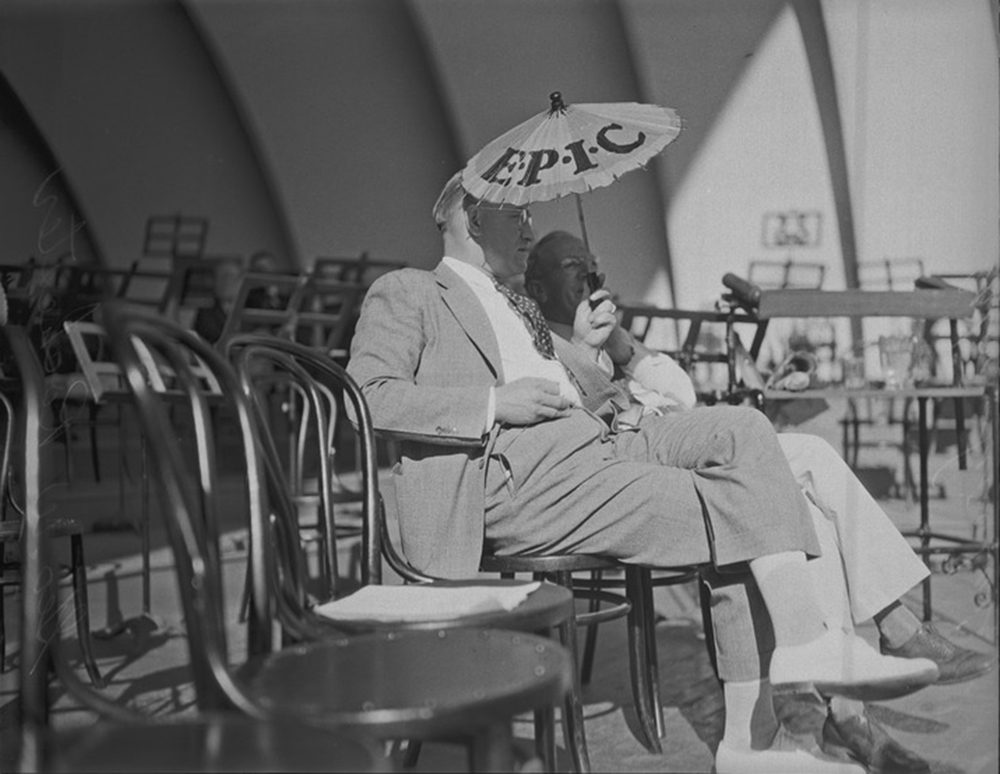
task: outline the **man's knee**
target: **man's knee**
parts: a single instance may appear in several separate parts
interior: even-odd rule
[[[757,440],[763,437],[776,437],[777,433],[770,421],[763,412],[750,407],[734,406],[725,408],[727,412],[725,419],[734,434],[738,436],[744,434]]]

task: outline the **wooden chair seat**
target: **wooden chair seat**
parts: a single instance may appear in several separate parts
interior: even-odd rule
[[[486,733],[502,718],[560,703],[571,684],[569,657],[560,645],[540,636],[495,629],[453,629],[433,631],[401,631],[342,638],[288,647],[262,661],[249,663],[239,674],[263,706],[283,714],[296,715],[313,724],[358,729],[380,739],[445,739],[466,737],[478,730]]]

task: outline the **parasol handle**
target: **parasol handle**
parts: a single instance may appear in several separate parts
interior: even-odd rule
[[[576,201],[579,223],[580,223],[581,237],[584,244],[588,252],[590,251],[584,215],[581,198],[579,194],[574,194]]]

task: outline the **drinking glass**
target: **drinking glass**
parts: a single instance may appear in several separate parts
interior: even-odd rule
[[[889,390],[897,390],[908,386],[910,382],[913,351],[913,342],[912,337],[896,335],[892,336],[880,336],[879,341],[880,360],[885,388]]]
[[[863,356],[853,355],[849,355],[842,358],[842,365],[843,383],[846,388],[851,389],[860,389],[866,387],[865,368],[865,364]]]

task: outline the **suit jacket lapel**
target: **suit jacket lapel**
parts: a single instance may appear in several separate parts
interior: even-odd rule
[[[441,299],[451,312],[456,320],[479,351],[495,376],[502,381],[502,368],[499,347],[490,322],[477,297],[468,284],[445,264],[441,263],[434,270],[441,293]]]

